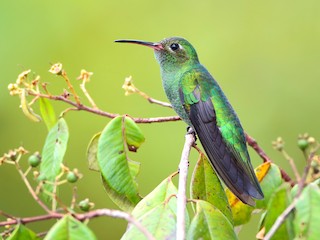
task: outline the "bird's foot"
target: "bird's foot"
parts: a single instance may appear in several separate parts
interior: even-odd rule
[[[194,136],[195,142],[195,146],[196,144],[197,138],[196,133],[193,129],[192,127],[188,126],[187,129],[187,134],[191,134]]]

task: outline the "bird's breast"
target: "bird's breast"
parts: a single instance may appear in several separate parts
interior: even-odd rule
[[[177,74],[172,74],[162,73],[162,79],[163,87],[165,91],[166,95],[172,106],[175,112],[190,126],[192,126],[192,125],[189,118],[187,113],[184,108],[183,104],[181,101],[179,92],[180,84],[180,76]]]

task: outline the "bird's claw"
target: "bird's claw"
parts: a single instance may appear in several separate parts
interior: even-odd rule
[[[192,127],[188,126],[187,129],[187,134],[192,134],[193,135],[195,140],[195,144],[196,144],[197,138],[196,132],[194,131]]]

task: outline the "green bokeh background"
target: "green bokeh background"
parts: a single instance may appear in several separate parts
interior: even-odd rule
[[[193,43],[202,62],[219,82],[238,114],[246,131],[258,141],[272,159],[292,175],[289,165],[271,146],[271,141],[281,135],[286,141],[286,148],[295,159],[301,171],[304,163],[303,157],[296,146],[297,134],[307,132],[319,139],[320,41],[320,2],[316,0],[302,1],[252,1],[171,1],[167,0],[159,1],[44,1],[37,0],[29,1],[16,0],[0,2],[0,64],[1,68],[0,101],[0,150],[1,154],[12,148],[22,145],[31,152],[41,150],[47,131],[44,124],[33,123],[25,117],[19,108],[19,98],[9,96],[7,85],[15,81],[19,73],[31,68],[34,76],[40,74],[42,81],[50,82],[49,89],[56,94],[60,94],[65,85],[62,79],[48,73],[50,63],[60,61],[79,91],[78,83],[75,79],[83,68],[95,73],[87,88],[99,107],[106,111],[142,117],[168,116],[174,114],[172,110],[150,104],[138,95],[125,97],[121,87],[125,77],[132,75],[136,86],[156,99],[166,100],[161,84],[158,66],[150,49],[131,45],[123,45],[112,43],[116,39],[125,38],[155,41],[171,36],[183,36]],[[137,154],[133,154],[132,158],[143,163],[138,180],[142,195],[147,194],[163,179],[177,169],[184,138],[186,125],[182,122],[140,125],[147,140]],[[104,192],[98,174],[87,170],[85,152],[91,136],[103,128],[109,119],[83,112],[69,112],[66,117],[69,126],[70,136],[65,162],[70,167],[77,167],[85,175],[78,185],[78,199],[89,197],[99,207],[115,208]],[[29,216],[43,213],[28,193],[14,167],[5,165],[0,167],[0,209],[17,216]],[[100,239],[118,239],[125,230],[126,224],[122,219],[100,218],[92,221],[90,225]],[[257,229],[257,216],[251,224],[244,227],[240,234],[240,239],[253,239]],[[42,224],[29,224],[34,230],[43,231],[54,223],[49,221]],[[67,185],[61,190],[62,198],[69,202],[72,185]],[[253,165],[257,166],[262,161],[250,149]],[[53,103],[57,113],[68,107],[62,103]],[[193,165],[197,157],[194,152],[190,161]]]

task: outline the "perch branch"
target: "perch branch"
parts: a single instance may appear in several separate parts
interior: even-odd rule
[[[179,166],[179,182],[177,198],[177,222],[176,224],[177,228],[176,235],[176,239],[185,239],[186,237],[186,225],[185,221],[186,217],[186,204],[187,200],[186,196],[187,178],[188,175],[189,157],[190,150],[192,146],[195,142],[195,139],[193,134],[188,132],[186,136],[185,137],[185,142],[181,157],[180,163]]]

